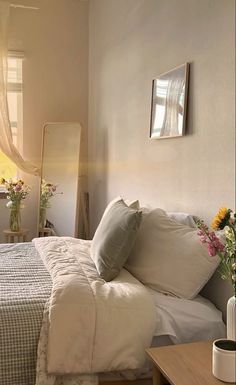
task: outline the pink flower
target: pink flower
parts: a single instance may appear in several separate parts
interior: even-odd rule
[[[211,243],[213,245],[216,250],[216,252],[218,251],[223,252],[224,250],[224,245],[220,240],[215,234],[214,232],[210,232],[209,235],[210,242],[208,243]]]
[[[199,229],[197,232],[198,235],[200,236],[204,236],[205,234],[203,230]]]
[[[200,237],[200,239],[202,243],[206,243],[207,241],[207,237],[203,230],[200,229],[200,231],[199,229],[197,233]]]
[[[21,191],[22,187],[22,185],[18,184],[14,187],[14,191],[18,192]]]
[[[216,250],[213,244],[212,243],[208,243],[207,248],[208,246],[208,252],[210,256],[214,257],[216,254]]]
[[[210,232],[206,233],[203,228],[198,231],[198,234],[200,237],[202,243],[207,243],[208,252],[210,256],[214,257],[218,252],[223,252],[224,250],[224,245],[217,236],[216,236],[214,232]]]
[[[236,274],[232,275],[232,279],[235,283],[236,281]]]

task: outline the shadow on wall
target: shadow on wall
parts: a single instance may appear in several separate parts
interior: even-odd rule
[[[212,277],[202,290],[200,294],[209,299],[215,304],[217,308],[221,309],[223,314],[223,320],[226,321],[226,316],[227,302],[229,298],[233,295],[233,289],[232,285],[230,285],[228,281],[225,281],[221,279],[219,274],[217,270]]]
[[[91,178],[90,180],[90,195],[89,200],[90,212],[92,212],[94,216],[92,223],[99,223],[101,218],[101,214],[105,209],[105,207],[100,207],[100,203],[98,204],[97,202],[107,202],[108,190],[108,180],[107,182],[108,174],[108,128],[104,127],[99,133],[96,137],[97,141],[95,141],[96,149],[96,160],[90,164],[90,172],[89,174]],[[90,238],[92,238],[96,229],[94,226],[90,228]],[[93,183],[91,183],[92,179]]]
[[[194,126],[193,122],[195,121],[194,106],[194,101],[195,97],[194,90],[195,85],[194,84],[194,66],[195,66],[193,62],[190,62],[189,78],[188,85],[188,92],[187,109],[186,124],[188,135],[192,135],[195,133]]]

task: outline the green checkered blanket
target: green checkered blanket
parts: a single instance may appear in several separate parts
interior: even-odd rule
[[[37,355],[37,347],[41,327],[44,305],[51,292],[51,279],[49,274],[44,266],[32,243],[24,243],[20,244],[4,244],[0,245],[0,385],[33,385],[35,382],[35,371]]]

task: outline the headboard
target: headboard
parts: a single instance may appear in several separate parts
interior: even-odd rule
[[[202,295],[207,298],[212,302],[213,302],[218,309],[222,311],[224,321],[226,321],[226,312],[227,302],[229,298],[233,295],[233,288],[228,281],[225,281],[221,279],[217,270],[209,281],[205,286],[201,292],[201,296]]]

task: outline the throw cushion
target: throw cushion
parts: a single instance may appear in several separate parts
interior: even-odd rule
[[[127,259],[136,239],[137,233],[141,222],[142,216],[141,212],[131,208],[126,205],[122,199],[113,204],[102,218],[93,238],[91,246],[91,255],[99,274],[105,281],[109,281],[115,278],[119,273]]]
[[[201,243],[196,229],[177,222],[168,217],[162,209],[157,209],[150,212],[144,216],[134,247],[131,252],[125,267],[130,272],[143,283],[158,291],[171,294],[181,298],[191,299],[196,296],[209,279],[219,264],[219,257],[209,257],[206,247]]]
[[[113,200],[109,202],[104,211],[102,218],[103,218],[114,204],[115,203],[122,200],[127,206],[132,208],[136,210],[139,210],[139,200],[134,200],[130,201],[125,199],[125,200],[119,196],[113,199]]]

